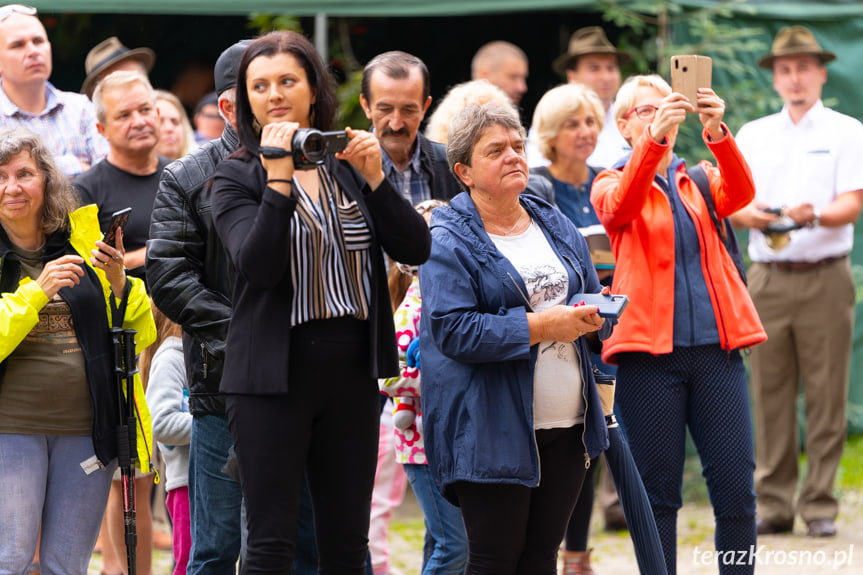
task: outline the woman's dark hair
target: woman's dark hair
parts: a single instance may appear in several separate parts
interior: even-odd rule
[[[261,56],[271,57],[283,53],[291,54],[304,69],[310,86],[315,95],[315,102],[312,106],[310,114],[310,122],[313,127],[323,131],[334,130],[337,102],[328,74],[312,43],[302,35],[291,31],[274,31],[256,39],[249,44],[240,60],[236,90],[237,129],[242,146],[254,154],[258,152],[260,137],[260,128],[251,110],[246,83],[248,67],[252,61]]]

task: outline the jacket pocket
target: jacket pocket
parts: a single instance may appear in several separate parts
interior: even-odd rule
[[[357,203],[353,201],[350,203],[338,206],[338,216],[342,227],[346,249],[353,251],[370,249],[372,244],[372,236],[371,231]]]

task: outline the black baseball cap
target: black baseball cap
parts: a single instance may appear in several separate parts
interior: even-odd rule
[[[214,74],[215,86],[217,95],[221,95],[226,90],[236,86],[237,81],[238,69],[241,58],[246,48],[253,41],[249,39],[245,39],[234,44],[222,52],[217,61],[214,68]]]

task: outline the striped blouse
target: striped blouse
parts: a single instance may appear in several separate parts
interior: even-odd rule
[[[316,203],[302,188],[296,178],[293,182],[298,204],[292,220],[291,241],[291,278],[293,290],[291,325],[295,326],[312,320],[349,317],[365,320],[369,317],[371,262],[369,251],[372,245],[372,235],[357,203],[346,196],[324,166],[317,167],[320,188],[319,199]]]

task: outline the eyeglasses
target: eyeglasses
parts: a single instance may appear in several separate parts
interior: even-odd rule
[[[645,120],[649,120],[653,119],[659,107],[652,105],[641,105],[633,108],[623,115],[623,119],[629,118],[633,113],[636,114],[639,119]]]
[[[0,22],[2,22],[14,13],[33,16],[37,14],[37,9],[31,6],[19,4],[11,4],[0,7]]]

